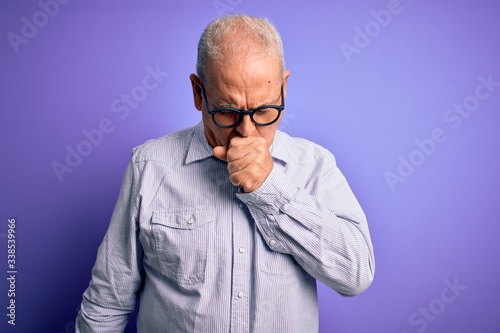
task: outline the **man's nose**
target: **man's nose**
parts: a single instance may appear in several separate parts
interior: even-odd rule
[[[242,120],[237,124],[236,129],[239,134],[243,137],[250,137],[254,133],[256,129],[256,125],[255,124],[252,120],[249,114],[246,115],[243,115]]]

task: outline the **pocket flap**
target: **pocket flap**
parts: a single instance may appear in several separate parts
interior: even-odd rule
[[[207,207],[202,207],[198,208],[175,208],[159,211],[153,211],[152,219],[151,223],[178,229],[194,229],[215,220],[215,212],[213,208]]]

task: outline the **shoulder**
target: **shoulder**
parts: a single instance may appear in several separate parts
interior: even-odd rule
[[[132,149],[132,162],[136,163],[148,161],[154,161],[162,163],[172,164],[184,156],[187,151],[192,138],[195,132],[195,126],[187,128],[171,133],[159,138],[149,140]]]
[[[276,148],[280,155],[288,156],[288,158],[299,164],[305,164],[322,160],[327,159],[335,160],[334,156],[329,150],[314,142],[304,138],[291,136],[284,132],[278,131],[277,130],[275,140]]]

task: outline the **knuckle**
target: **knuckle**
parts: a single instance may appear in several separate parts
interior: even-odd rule
[[[234,163],[230,162],[229,164],[228,162],[227,168],[230,174],[232,174],[236,171],[236,167]]]

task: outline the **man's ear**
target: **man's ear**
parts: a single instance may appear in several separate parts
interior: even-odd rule
[[[290,76],[290,72],[289,70],[285,70],[284,74],[283,75],[283,85],[284,93],[284,97],[286,100],[287,90],[287,85],[288,77]]]
[[[190,78],[192,86],[194,103],[196,109],[200,111],[202,110],[203,101],[201,89],[201,82],[198,76],[194,74],[190,74]]]

